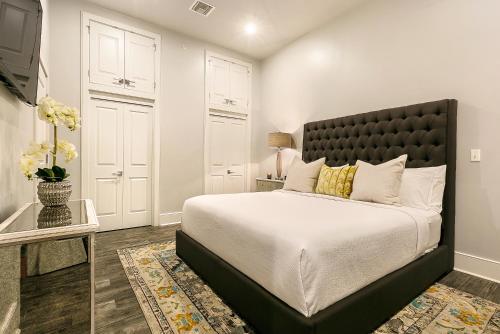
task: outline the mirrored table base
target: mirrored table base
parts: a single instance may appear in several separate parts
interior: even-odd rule
[[[88,200],[70,201],[66,207],[45,208],[36,203],[26,205],[0,225],[0,333],[28,334],[33,333],[94,333],[95,321],[95,285],[94,281],[95,257],[95,234],[99,225],[92,202]]]
[[[6,333],[16,333],[19,329],[22,334],[59,333],[91,333],[93,325],[93,308],[92,269],[89,260],[90,253],[88,247],[91,236],[76,238],[46,241],[37,243],[0,247],[0,294],[1,298],[0,309],[1,314],[7,314],[10,319],[3,324],[7,329]]]

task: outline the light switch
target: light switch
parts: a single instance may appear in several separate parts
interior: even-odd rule
[[[470,157],[470,161],[473,162],[479,162],[481,159],[481,154],[480,149],[471,149]]]

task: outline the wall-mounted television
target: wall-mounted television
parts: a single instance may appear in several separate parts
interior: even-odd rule
[[[0,0],[0,80],[4,82],[9,90],[23,101],[31,105],[36,105],[37,99],[38,75],[39,71],[40,51],[42,20],[42,8],[40,0]]]

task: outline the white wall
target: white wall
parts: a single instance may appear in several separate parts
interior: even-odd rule
[[[26,149],[33,137],[33,121],[34,113],[32,108],[24,104],[8,91],[2,83],[0,83],[0,169],[1,173],[0,180],[0,223],[7,218],[24,204],[33,200],[33,184],[25,179],[19,168],[19,159],[23,151]]]
[[[458,122],[456,244],[457,254],[457,267],[500,280],[500,159],[498,155],[500,136],[498,129],[500,122],[500,46],[498,40],[500,29],[500,2],[496,0],[473,1],[469,0],[395,0],[370,1],[364,6],[303,37],[264,62],[262,66],[262,111],[256,118],[260,128],[255,130],[254,160],[261,162],[260,174],[274,170],[274,153],[265,146],[266,133],[275,130],[294,132],[300,147],[302,126],[305,122],[445,98],[455,98],[459,100]],[[470,148],[482,148],[482,163],[469,163]],[[474,259],[471,255],[492,260]]]
[[[254,111],[260,108],[259,85],[259,63],[236,53],[162,28],[103,8],[85,1],[50,0],[51,7],[50,28],[51,96],[65,103],[80,107],[80,14],[82,10],[140,28],[161,34],[162,38],[161,109],[161,156],[160,179],[160,207],[162,214],[181,211],[184,200],[189,197],[201,194],[203,190],[203,143],[204,105],[204,55],[206,49],[251,62],[254,70],[253,91]],[[74,198],[80,195],[80,160],[68,165],[74,186]],[[80,132],[65,134],[66,138],[71,140],[80,148]]]

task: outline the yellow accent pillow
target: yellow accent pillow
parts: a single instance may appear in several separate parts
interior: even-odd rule
[[[352,187],[354,176],[357,170],[357,166],[330,167],[326,165],[323,165],[320,171],[317,184],[315,191],[316,193],[321,194],[336,196],[336,197],[349,198],[352,191]]]

